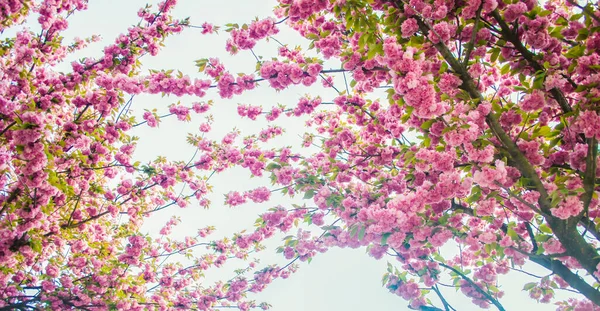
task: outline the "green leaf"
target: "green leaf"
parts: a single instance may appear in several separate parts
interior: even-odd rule
[[[549,10],[544,10],[540,12],[537,15],[541,17],[544,17],[549,15],[553,12]]]
[[[581,45],[577,45],[568,50],[564,55],[566,57],[571,59],[578,58],[584,55],[585,50],[585,46]]]
[[[59,185],[60,181],[58,177],[56,172],[52,171],[48,171],[48,181],[51,185],[57,187],[55,186]]]
[[[356,232],[358,231],[358,226],[359,225],[355,224],[351,226],[350,230],[349,234],[350,232],[350,237],[352,237],[356,236]]]
[[[549,136],[552,131],[550,127],[546,126],[541,126],[543,127],[536,128],[536,130],[534,132],[534,137],[549,137]]]
[[[543,242],[541,243],[548,241],[551,237],[552,239],[552,235],[537,235],[535,238],[536,241],[539,242]]]
[[[449,67],[447,63],[448,62],[442,62],[441,67],[440,65],[440,70],[437,72],[441,74],[446,72],[447,71]]]
[[[362,226],[362,227],[359,233],[358,238],[359,240],[363,240],[365,235],[366,227],[367,226]]]
[[[275,169],[280,169],[282,166],[280,164],[276,163],[272,162],[274,163],[270,163],[266,166],[266,170],[269,171],[271,171]]]
[[[557,137],[553,139],[552,139],[549,144],[549,148],[552,148],[556,146],[562,139],[561,137]]]
[[[30,241],[30,246],[32,250],[38,253],[40,253],[42,250],[42,244],[40,240],[34,239]]]
[[[536,89],[543,89],[543,85],[545,78],[545,72],[541,72],[536,75],[533,82],[533,88]]]
[[[495,48],[491,49],[492,53],[491,52],[490,60],[491,62],[495,62],[497,60],[501,50],[499,49],[501,48]]]
[[[536,288],[537,283],[533,282],[529,282],[531,283],[526,283],[523,288],[524,291],[528,291],[534,288],[535,286]]]
[[[431,138],[428,136],[422,140],[422,142],[423,146],[428,147],[431,145]]]
[[[481,198],[481,188],[477,186],[476,186],[471,190],[472,194],[467,198],[467,202],[469,203],[473,203],[477,201]]]
[[[559,191],[554,191],[551,195],[551,207],[556,207],[562,200],[562,198]]]
[[[508,228],[507,231],[507,235],[514,241],[519,241],[519,236],[517,232],[511,228]]]
[[[445,263],[445,259],[437,252],[434,252],[432,255],[433,259],[434,259],[438,262]]]
[[[387,283],[389,279],[390,275],[391,274],[386,273],[382,278],[382,286],[385,286]]]
[[[435,119],[431,119],[426,121],[421,125],[421,128],[424,130],[428,130],[436,120]]]
[[[311,190],[306,191],[304,195],[303,199],[310,199],[314,197],[315,193],[316,193],[314,189],[309,189]]]
[[[484,248],[487,254],[491,254],[491,252],[493,248],[492,244],[485,244]]]
[[[368,51],[367,55],[367,59],[371,59],[377,55],[383,55],[383,46],[380,44],[374,43],[372,44],[368,44],[369,51]]]
[[[388,239],[391,235],[391,233],[384,233],[383,235],[382,233],[381,245],[387,245],[387,241]]]
[[[540,231],[544,232],[545,233],[551,234],[553,233],[551,228],[550,228],[545,224],[541,224],[539,227]]]
[[[305,215],[303,220],[306,224],[307,222],[310,226],[312,223],[312,214],[308,213],[306,214]]]

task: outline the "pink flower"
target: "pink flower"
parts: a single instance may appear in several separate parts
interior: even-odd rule
[[[521,104],[521,108],[525,111],[535,111],[540,109],[544,107],[545,103],[545,99],[543,93],[539,90],[535,90],[530,94],[528,94],[522,99]]]
[[[457,94],[460,90],[458,88],[462,83],[461,79],[455,75],[450,73],[443,73],[438,84],[438,86],[442,92],[446,93],[452,96]]]
[[[568,196],[563,203],[556,207],[551,210],[552,215],[561,219],[567,219],[571,217],[577,216],[583,209],[583,204],[577,196]]]
[[[245,196],[251,200],[256,203],[261,203],[269,200],[271,193],[271,191],[266,187],[261,187],[246,193]]]
[[[477,217],[478,216],[493,216],[496,206],[496,199],[492,197],[492,198],[480,201],[476,210]]]
[[[545,251],[549,254],[558,254],[563,253],[566,251],[565,249],[559,241],[555,238],[551,238],[543,244],[544,248]]]
[[[320,72],[321,72],[323,68],[321,64],[317,63],[313,63],[313,64],[308,65],[307,73],[312,77],[317,77]]]
[[[433,247],[440,247],[444,245],[453,235],[451,231],[446,229],[443,229],[436,233],[432,236],[427,239],[431,243]]]
[[[150,127],[157,127],[158,125],[158,121],[154,115],[150,112],[144,112],[143,117],[143,119],[147,122]]]
[[[235,206],[240,205],[246,202],[246,198],[236,191],[231,191],[233,192],[229,192],[226,196],[226,204],[231,206]]]
[[[325,214],[323,213],[314,213],[312,217],[312,223],[318,226],[320,226],[324,225],[324,218]]]
[[[441,21],[433,26],[433,31],[431,31],[429,35],[429,39],[434,43],[442,42],[445,43],[451,38],[456,31],[456,26],[449,24],[445,21]]]
[[[211,129],[211,127],[209,123],[202,123],[199,128],[200,131],[205,133],[210,131]]]
[[[419,27],[416,20],[413,18],[409,18],[403,22],[401,26],[402,38],[407,38],[413,35],[418,31]]]
[[[182,198],[178,198],[176,201],[177,205],[182,208],[186,207],[188,203],[187,202],[186,200]]]
[[[204,34],[212,34],[214,31],[214,27],[213,25],[208,23],[209,22],[205,22],[202,24],[202,28],[203,28],[201,33]]]
[[[210,106],[209,104],[203,103],[197,103],[197,102],[192,104],[192,109],[197,113],[203,113],[209,110]]]
[[[511,23],[513,22],[524,13],[528,11],[527,6],[524,2],[519,2],[515,4],[508,5],[504,13],[504,17],[507,23]]]
[[[595,137],[596,139],[600,139],[600,115],[596,112],[591,110],[587,110],[580,113],[579,118],[576,119],[575,124],[578,128],[578,130],[584,134],[587,138]]]
[[[189,112],[189,108],[184,106],[177,105],[173,105],[169,107],[170,114],[171,113],[175,115],[176,115],[178,120],[183,121],[189,120],[188,118]]]
[[[504,184],[508,181],[507,174],[507,170],[504,163],[500,160],[496,160],[495,164],[496,164],[495,168],[487,167],[483,167],[480,171],[476,171],[473,175],[473,180],[482,187],[486,187],[492,189],[498,189],[499,187],[496,183]]]
[[[397,291],[398,296],[399,295],[406,300],[410,300],[421,296],[421,292],[419,288],[418,284],[417,284],[413,282],[408,282],[410,283],[405,283],[400,286]]]
[[[490,244],[494,242],[496,242],[496,234],[490,231],[487,231],[482,233],[479,236],[479,240],[484,243],[486,244]]]
[[[42,282],[42,289],[46,292],[51,292],[55,290],[56,289],[56,285],[52,282],[48,280],[46,280]]]
[[[60,270],[56,265],[52,264],[48,264],[46,268],[46,274],[51,277],[53,278],[58,277]]]
[[[296,255],[296,253],[294,249],[290,247],[286,247],[283,252],[286,259],[293,259]]]

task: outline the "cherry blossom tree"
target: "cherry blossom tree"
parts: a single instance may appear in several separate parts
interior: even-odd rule
[[[226,307],[267,309],[270,305],[253,301],[250,294],[262,291],[274,278],[287,278],[299,261],[310,261],[316,254],[334,247],[366,248],[373,258],[392,260],[382,284],[418,310],[456,310],[440,288],[447,286],[458,289],[480,307],[504,310],[498,275],[514,271],[536,276],[539,281],[522,284],[533,300],[556,303],[558,310],[594,310],[600,308],[599,202],[598,140],[600,136],[600,13],[597,3],[571,0],[527,1],[468,0],[279,0],[271,18],[248,20],[247,24],[210,25],[172,16],[175,0],[139,9],[139,21],[102,50],[104,55],[72,62],[66,74],[55,69],[71,55],[97,39],[96,35],[66,43],[61,35],[68,27],[68,17],[87,8],[87,0],[39,1],[13,0],[0,3],[0,261],[0,310],[213,310]],[[234,131],[219,139],[210,139],[211,117],[186,139],[197,151],[189,161],[172,161],[164,157],[142,164],[132,157],[137,141],[130,129],[141,126],[158,127],[165,117],[190,122],[194,116],[208,113],[214,103],[204,99],[208,91],[229,99],[264,85],[279,91],[295,85],[315,86],[319,83],[339,93],[332,99],[309,95],[267,108],[240,104],[237,118],[298,121],[309,116],[303,145],[286,148],[269,148],[269,140],[286,133],[275,123],[248,137]],[[209,208],[210,177],[235,167],[247,169],[253,176],[270,178],[271,184],[225,194],[225,205],[235,206],[250,202],[269,205],[272,193],[277,191],[298,201],[293,207],[274,206],[260,216],[253,230],[211,240],[212,227],[200,228],[182,240],[170,236],[179,219],[167,220],[156,238],[140,230],[147,216],[160,210],[197,205]],[[144,57],[158,55],[165,38],[191,30],[229,37],[224,53],[252,53],[257,42],[266,39],[280,44],[277,59],[256,58],[256,71],[235,75],[216,57],[196,61],[197,74],[161,70],[141,71]],[[140,94],[196,97],[196,102],[170,106],[168,115],[149,110],[137,117],[129,111],[133,96]],[[288,235],[277,251],[290,262],[284,266],[259,266],[251,259],[269,237],[294,230],[299,233]],[[205,281],[204,272],[236,260],[246,264],[233,278],[212,284]],[[274,38],[282,27],[292,28],[309,41],[312,52],[294,48]],[[548,274],[539,277],[521,269],[527,262],[542,267]],[[40,32],[21,27],[26,18],[38,20]],[[567,301],[555,300],[557,290],[573,293]],[[186,194],[175,191],[181,184],[191,191]],[[340,68],[325,68],[333,61]],[[335,79],[344,77],[343,88]]]

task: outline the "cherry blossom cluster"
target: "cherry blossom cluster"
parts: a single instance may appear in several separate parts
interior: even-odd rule
[[[204,79],[169,70],[141,75],[138,60],[144,55],[157,55],[165,38],[182,32],[190,23],[170,16],[177,1],[167,0],[137,12],[142,21],[104,48],[102,57],[73,62],[69,73],[56,72],[52,67],[97,38],[79,39],[63,45],[61,33],[68,28],[67,16],[88,8],[85,1],[68,1],[9,1],[0,5],[0,31],[22,22],[28,14],[37,13],[41,34],[22,29],[3,44],[0,60],[0,199],[0,308],[119,310],[213,310],[223,307],[267,309],[268,305],[250,300],[246,294],[260,292],[276,278],[286,278],[295,270],[294,261],[309,261],[332,247],[365,248],[374,259],[393,258],[383,281],[388,290],[409,301],[410,308],[425,308],[436,294],[446,310],[453,309],[440,288],[447,279],[477,306],[502,309],[503,291],[498,276],[531,262],[549,271],[547,276],[524,287],[532,299],[545,303],[555,301],[554,290],[577,290],[584,299],[557,302],[558,310],[588,310],[600,304],[593,280],[600,281],[598,179],[600,168],[598,157],[599,122],[600,14],[593,4],[559,0],[507,3],[493,0],[445,1],[361,1],[281,0],[274,12],[280,23],[269,17],[240,27],[230,26],[230,37],[224,49],[234,54],[254,47],[257,42],[277,35],[280,27],[290,27],[311,42],[321,58],[338,62],[341,68],[326,70],[321,60],[306,56],[300,49],[277,48],[278,58],[259,63],[258,71],[234,76],[218,58],[199,59],[196,64]],[[143,165],[133,158],[137,140],[129,131],[138,126],[157,127],[162,118],[171,116],[181,122],[196,121],[194,114],[208,113],[213,102],[176,103],[165,108],[165,114],[146,110],[139,121],[128,111],[136,94],[203,97],[213,89],[224,100],[253,90],[261,82],[280,92],[293,85],[314,86],[318,79],[339,93],[331,99],[308,95],[279,106],[238,105],[237,114],[255,121],[263,113],[268,121],[309,116],[303,146],[269,149],[268,142],[286,131],[275,123],[250,134],[233,131],[218,139],[210,136],[213,120],[209,115],[187,139],[198,152],[187,162],[161,159]],[[275,190],[304,204],[272,207],[262,212],[253,229],[210,241],[208,237],[215,228],[207,227],[180,239],[172,236],[180,219],[169,218],[155,238],[140,231],[146,216],[171,208],[209,207],[210,177],[235,167],[247,169],[251,176],[265,176],[272,184],[225,193],[225,205],[236,206],[251,202],[267,207]],[[262,243],[277,233],[289,234],[277,250],[291,265],[258,267],[251,256],[263,250]],[[211,284],[204,282],[204,272],[236,260],[248,262],[232,279]],[[344,93],[331,74],[350,76]],[[320,149],[303,157],[296,151],[312,145]],[[204,22],[201,33],[212,33],[216,27]],[[189,192],[176,191],[185,185]]]
[[[239,50],[244,50],[251,49],[255,46],[256,42],[260,40],[276,34],[279,32],[274,20],[270,18],[266,19],[253,21],[250,25],[244,25],[240,28],[232,28],[230,32],[231,36],[227,43],[226,50],[235,55]]]

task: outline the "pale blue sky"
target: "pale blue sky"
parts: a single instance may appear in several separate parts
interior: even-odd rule
[[[334,249],[325,254],[319,254],[310,264],[302,263],[299,271],[286,280],[278,280],[262,293],[255,296],[257,300],[271,303],[274,311],[337,311],[358,311],[366,310],[389,311],[408,310],[406,301],[389,293],[381,285],[381,277],[385,271],[387,258],[377,261],[365,254],[364,250]],[[217,225],[217,236],[225,236],[242,229],[250,229],[258,214],[275,205],[292,202],[288,199],[277,198],[266,205],[250,204],[233,209],[221,205],[223,194],[231,190],[247,190],[264,183],[264,179],[249,179],[247,171],[238,169],[216,176],[211,181],[214,186],[213,205],[209,211],[193,206],[183,210],[175,207],[150,219],[147,228],[154,231],[172,212],[183,217],[183,223],[176,234],[181,236],[207,225]],[[244,51],[234,57],[229,56],[224,50],[227,33],[222,30],[219,35],[202,36],[199,29],[188,29],[181,35],[167,39],[165,47],[158,57],[143,57],[142,62],[147,69],[177,69],[193,77],[199,76],[193,64],[195,59],[219,56],[232,72],[253,72],[256,63],[250,52]],[[75,56],[100,56],[100,49],[137,20],[136,11],[148,1],[131,0],[123,1],[113,0],[91,1],[87,12],[79,13],[70,18],[71,28],[64,34],[67,39],[77,36],[82,37],[98,34],[105,38],[103,42],[91,46]],[[270,107],[279,103],[291,106],[305,93],[320,94],[327,102],[337,95],[332,89],[296,87],[277,93],[264,84],[256,90],[230,100],[222,100],[212,92],[204,99],[214,99],[216,103],[211,112],[215,118],[213,137],[220,137],[234,127],[241,129],[243,133],[257,133],[265,123],[242,120],[236,114],[237,102]],[[264,17],[271,16],[270,11],[275,4],[273,0],[236,0],[220,1],[180,0],[174,15],[184,18],[190,15],[192,24],[200,25],[205,21],[219,25],[250,22],[255,16]],[[171,119],[164,120],[159,129],[139,128],[134,133],[141,137],[136,158],[142,161],[150,161],[160,154],[176,160],[187,160],[193,153],[193,149],[184,142],[188,132],[196,132],[203,119],[194,115],[191,123],[184,124]],[[508,310],[552,310],[555,306],[539,304],[527,298],[527,293],[520,291],[527,279],[517,272],[501,278],[502,289],[507,292],[502,302]],[[132,108],[139,115],[145,109],[157,108],[159,112],[168,112],[168,105],[179,100],[187,104],[197,100],[191,97],[175,98],[162,98],[158,96],[139,96],[134,99]],[[273,146],[291,145],[297,148],[300,141],[298,137],[305,129],[303,123],[296,119],[292,123],[283,118],[279,125],[284,125],[288,133],[285,138],[274,141]],[[460,294],[451,289],[445,291],[447,300],[458,310],[479,310]],[[283,30],[275,37],[286,44],[308,46],[308,43],[289,30]],[[263,263],[285,263],[284,259],[271,248],[262,252]],[[273,42],[258,44],[255,50],[259,55],[275,55],[278,46]],[[228,279],[233,275],[229,266],[209,273],[208,280]],[[281,242],[276,239],[267,244],[276,247]]]

